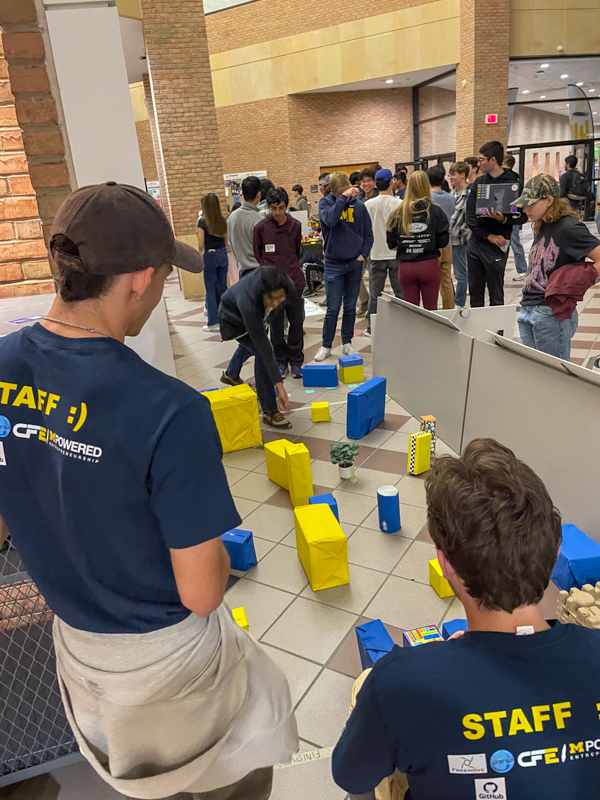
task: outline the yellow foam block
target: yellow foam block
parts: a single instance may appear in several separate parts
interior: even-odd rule
[[[312,422],[326,421],[330,420],[329,402],[313,402],[311,405]]]
[[[260,426],[257,394],[246,384],[204,393],[202,394],[209,400],[224,453],[250,448],[262,444],[262,436]]]
[[[364,367],[362,364],[344,368],[340,366],[339,371],[339,381],[345,384],[356,383],[362,383],[364,380]]]
[[[420,474],[429,470],[430,466],[431,444],[432,434],[422,432],[413,434],[409,438],[409,446],[407,472],[414,475]]]
[[[249,624],[246,615],[244,607],[240,607],[232,610],[232,615],[235,622],[241,627],[248,631],[249,631]]]
[[[328,504],[316,504],[294,508],[297,552],[312,589],[316,591],[350,583],[347,552],[347,539]]]
[[[288,484],[291,502],[294,507],[308,505],[310,497],[314,494],[309,449],[303,444],[293,444],[288,442],[287,449],[287,466]]]
[[[429,580],[430,584],[441,598],[445,598],[454,596],[454,593],[449,583],[443,576],[439,562],[437,559],[429,560]]]
[[[287,439],[282,439],[264,444],[264,449],[268,478],[283,488],[289,491],[287,459],[287,447],[290,443]]]

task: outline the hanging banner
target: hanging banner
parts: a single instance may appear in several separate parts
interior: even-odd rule
[[[508,93],[508,101],[507,130],[507,144],[510,143],[510,134],[514,116],[515,106],[510,104],[516,102],[518,94],[518,88],[509,88]]]
[[[571,132],[571,137],[576,140],[594,137],[594,129],[591,110],[588,98],[580,87],[568,84],[569,113]]]

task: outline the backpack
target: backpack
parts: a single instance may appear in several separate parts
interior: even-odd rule
[[[568,195],[569,198],[574,199],[584,199],[589,195],[591,188],[587,179],[579,171],[575,171]]]

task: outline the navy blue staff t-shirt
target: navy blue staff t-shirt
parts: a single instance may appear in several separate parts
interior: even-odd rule
[[[407,774],[412,800],[598,800],[600,791],[600,631],[557,623],[549,630],[526,636],[495,632],[469,632],[459,639],[394,650],[377,662],[358,694],[356,705],[333,755],[333,773],[336,783],[351,794],[367,793],[397,769]]]
[[[222,449],[208,401],[192,388],[150,366],[126,345],[109,338],[65,338],[35,324],[0,340],[0,513],[31,576],[54,612],[73,628],[100,633],[143,633],[179,623],[191,613],[180,602],[168,550],[185,548],[206,542],[239,525],[241,521],[231,497],[222,463]]]

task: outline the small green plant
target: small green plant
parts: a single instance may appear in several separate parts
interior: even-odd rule
[[[330,446],[330,456],[332,464],[338,464],[342,467],[349,467],[353,465],[354,459],[358,454],[360,447],[359,443],[336,442]]]

